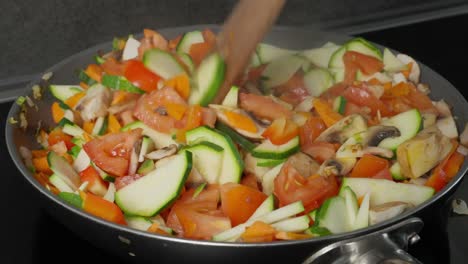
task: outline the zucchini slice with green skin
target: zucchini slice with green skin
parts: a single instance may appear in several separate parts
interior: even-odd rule
[[[347,101],[344,96],[339,96],[335,98],[333,105],[333,110],[338,113],[340,114],[344,114],[345,110],[345,108]]]
[[[232,140],[238,144],[245,150],[250,152],[250,151],[256,147],[256,145],[255,144],[244,137],[227,125],[221,122],[217,122],[216,125],[216,129],[217,129],[228,135]]]
[[[392,176],[393,179],[397,181],[402,181],[406,179],[405,175],[404,177],[401,171],[401,167],[399,163],[397,162],[395,162],[390,168],[390,172]]]
[[[356,219],[359,209],[358,201],[356,196],[355,194],[349,186],[346,186],[340,194],[345,200],[346,212],[346,218],[345,218],[347,226],[347,230],[353,230],[355,225]]]
[[[78,154],[74,160],[73,167],[77,172],[80,172],[87,168],[91,163],[91,159],[83,148],[80,148]]]
[[[325,236],[333,234],[326,228],[315,225],[314,225],[305,231],[306,235],[307,234],[320,237],[321,236]]]
[[[126,214],[150,217],[155,215],[168,206],[178,197],[187,178],[192,168],[192,155],[189,151],[177,155],[172,159],[162,166],[139,179],[124,187],[115,193],[115,202]]]
[[[336,197],[329,198],[323,203],[317,213],[316,218],[318,222],[318,226],[328,229],[331,233],[335,234],[342,233],[347,231],[347,220],[346,222],[347,213],[345,199],[340,196],[334,196]]]
[[[249,218],[249,220],[257,218],[265,215],[271,212],[275,209],[274,201],[274,197],[271,193],[260,205],[256,210]]]
[[[140,128],[143,130],[142,134],[150,138],[153,142],[156,148],[160,149],[168,146],[172,144],[176,144],[177,146],[177,142],[173,139],[171,135],[163,133],[160,132],[151,128],[142,122],[140,121],[135,121],[121,128],[121,131],[128,131],[134,129]]]
[[[53,96],[62,101],[64,101],[76,94],[84,91],[81,87],[73,85],[50,85],[49,88]]]
[[[204,42],[204,39],[203,35],[201,31],[192,31],[184,34],[178,44],[175,50],[179,53],[189,53],[190,49],[190,48],[193,44],[200,43]]]
[[[299,145],[299,137],[297,136],[289,141],[281,145],[275,145],[268,140],[266,140],[262,143],[253,149],[251,151],[252,156],[259,158],[270,159],[285,159],[291,155],[299,151],[300,146]]]
[[[218,183],[218,181],[223,163],[224,153],[224,149],[217,145],[207,141],[202,141],[198,143],[183,150],[184,151],[190,151],[193,156],[193,166],[203,177],[208,183],[213,184]]]
[[[72,188],[71,188],[61,178],[56,174],[52,174],[49,178],[50,183],[56,187],[60,192],[73,192]]]
[[[62,157],[53,151],[50,151],[47,156],[48,163],[51,169],[57,177],[58,176],[72,191],[76,191],[80,185],[80,178],[78,174],[65,158]]]
[[[94,79],[90,78],[85,72],[84,70],[80,70],[78,76],[80,81],[84,83],[89,86],[90,86],[97,83]]]
[[[378,146],[389,149],[394,150],[402,143],[414,137],[421,130],[423,126],[423,122],[422,117],[418,109],[413,109],[396,115],[388,119],[381,121],[382,125],[395,126],[400,132],[400,136],[398,137],[387,138],[381,141]]]
[[[353,190],[357,197],[363,197],[365,194],[370,193],[370,206],[382,204],[395,201],[410,203],[416,206],[431,198],[434,195],[435,191],[432,187],[403,183],[397,183],[393,181],[382,179],[360,178],[353,178],[345,177],[343,180],[340,192],[341,193],[347,185]]]
[[[284,163],[282,163],[277,165],[271,169],[262,176],[262,190],[265,194],[270,195],[273,193],[274,189],[274,181],[275,179],[278,175],[281,170]]]
[[[302,232],[306,230],[309,226],[310,218],[306,215],[302,215],[304,216],[300,216],[283,220],[275,223],[271,225],[273,227],[278,230],[288,232]]]
[[[189,71],[190,74],[194,72],[195,68],[194,62],[193,61],[189,54],[184,53],[179,55],[180,60],[183,62]]]
[[[140,216],[135,216],[125,215],[125,219],[129,227],[133,228],[138,230],[147,231],[148,229],[153,223],[149,218]]]
[[[286,82],[305,64],[309,63],[305,58],[295,55],[286,56],[280,57],[272,61],[267,65],[263,71],[261,76],[262,80],[262,86],[267,94],[270,90],[270,89],[274,87],[282,84]]]
[[[105,117],[99,117],[97,118],[92,131],[92,135],[96,135],[95,136],[99,135],[103,135],[106,133],[108,125],[108,120],[107,116]]]
[[[162,49],[151,49],[145,52],[143,56],[143,63],[148,69],[162,78],[166,80],[185,72],[184,68],[183,68],[173,56],[173,55],[166,51],[160,50]]]
[[[327,69],[323,68],[313,68],[304,75],[304,83],[305,87],[311,96],[317,97],[319,96],[334,84],[334,80],[333,76]]]
[[[318,67],[327,68],[329,63],[330,59],[334,52],[340,48],[340,46],[330,42],[326,43],[326,44],[319,48],[315,48],[307,50],[300,52],[300,56],[301,55],[305,57]]]
[[[237,108],[238,106],[238,101],[239,87],[234,85],[235,86],[232,86],[227,94],[223,100],[222,105],[229,107]]]
[[[383,54],[383,56],[384,70],[388,72],[397,72],[408,69],[407,68],[407,65],[406,65],[398,59],[396,57],[388,48],[385,48]]]
[[[112,89],[125,91],[127,92],[141,94],[145,93],[145,92],[136,86],[134,85],[124,77],[123,76],[111,75],[104,75],[101,80],[102,84],[103,85]]]
[[[155,169],[154,161],[149,159],[147,159],[141,164],[137,171],[138,174],[141,175],[145,175],[149,173],[150,172]]]
[[[194,74],[194,86],[193,86],[188,100],[190,104],[198,104],[202,106],[206,106],[213,100],[222,84],[224,80],[225,70],[225,63],[221,55],[217,53],[213,53],[203,60],[195,71]]]
[[[222,164],[220,174],[218,181],[219,184],[230,182],[238,183],[242,174],[243,169],[244,165],[240,155],[234,143],[230,137],[222,132],[205,126],[201,126],[186,132],[186,140],[189,145],[192,145],[202,141],[207,141],[217,145],[223,149],[223,153]],[[213,164],[210,161],[209,164]]]
[[[257,166],[262,167],[273,167],[285,162],[285,159],[267,159],[257,158]]]
[[[75,124],[65,123],[63,126],[63,132],[66,134],[70,135],[74,137],[78,137],[82,138],[85,132],[82,128]]]
[[[256,53],[260,62],[260,64],[265,64],[270,62],[278,58],[288,55],[292,55],[296,53],[296,51],[280,48],[273,45],[268,44],[264,43],[259,43],[256,49]]]
[[[78,194],[71,192],[60,192],[58,195],[58,197],[65,201],[67,203],[78,208],[82,208],[83,206],[83,201],[79,194]]]

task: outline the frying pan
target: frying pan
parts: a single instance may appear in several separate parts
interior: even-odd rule
[[[20,145],[32,149],[39,148],[34,136],[38,121],[41,120],[43,128],[54,125],[49,108],[54,99],[50,92],[45,92],[42,100],[36,101],[38,112],[32,108],[27,111],[28,128],[24,131],[16,126],[6,124],[6,139],[8,150],[15,164],[23,176],[40,195],[43,207],[54,217],[78,235],[96,246],[126,261],[147,263],[269,263],[284,259],[288,263],[420,263],[417,259],[405,252],[408,246],[418,241],[418,234],[423,228],[436,229],[445,225],[435,221],[441,216],[448,215],[448,205],[468,168],[467,160],[452,181],[428,201],[398,216],[367,228],[341,234],[296,241],[281,241],[270,243],[226,243],[194,240],[162,236],[114,224],[93,216],[67,204],[39,184],[23,163],[18,150]],[[265,37],[264,42],[291,49],[304,49],[322,45],[326,42],[344,43],[351,37],[325,32],[283,27],[276,27]],[[431,69],[420,63],[421,71],[421,81],[430,85],[432,98],[440,99],[444,98],[453,108],[459,130],[467,122],[468,112],[468,103],[453,85]],[[76,70],[86,67],[98,50],[108,51],[112,45],[108,42],[93,47],[70,57],[53,66],[45,72],[54,72],[50,83],[64,84],[77,83]],[[210,28],[217,32],[220,27],[211,25],[198,25],[196,26],[171,28],[159,30],[165,37],[172,38],[184,32],[197,29]],[[7,117],[17,117],[20,110],[19,105],[13,104]],[[29,88],[41,81],[37,79],[29,83]]]

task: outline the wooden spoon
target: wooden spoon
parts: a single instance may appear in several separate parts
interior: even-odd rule
[[[212,103],[220,104],[228,92],[232,83],[246,67],[249,60],[258,43],[262,40],[275,21],[284,5],[285,0],[240,0],[224,24],[221,31],[217,36],[217,49],[225,60],[226,65],[225,80]]]

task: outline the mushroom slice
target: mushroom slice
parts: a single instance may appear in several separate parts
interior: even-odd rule
[[[174,155],[177,151],[177,146],[174,144],[172,144],[168,146],[151,152],[145,155],[146,158],[154,160],[158,160]]]
[[[367,130],[367,124],[365,120],[362,116],[357,114],[353,114],[346,117],[342,119],[321,133],[319,137],[317,137],[316,141],[320,142],[320,141],[324,142],[337,143],[341,144],[345,142],[349,138],[357,133]]]
[[[86,94],[78,103],[74,109],[80,112],[81,116],[84,121],[89,121],[94,119],[98,117],[103,117],[107,115],[108,110],[111,100],[112,96],[110,90],[104,86],[100,84],[94,84],[87,90]]]
[[[452,144],[449,138],[443,135],[439,129],[434,125],[422,131],[413,138],[401,144],[397,149],[397,156],[403,175],[408,178],[418,178],[426,173],[434,167],[447,156],[452,148]]]
[[[420,68],[418,64],[414,59],[407,55],[403,54],[399,54],[395,57],[405,64],[407,64],[412,63],[410,75],[409,73],[409,80],[417,84],[418,82],[419,84],[420,76]]]
[[[377,146],[380,142],[386,138],[392,137],[396,137],[400,136],[400,132],[397,128],[392,126],[387,126],[380,125],[371,127],[367,130],[354,135],[344,142],[337,152],[336,155],[337,158],[354,158],[361,157],[365,154],[371,154],[381,156],[385,158],[392,158],[394,154],[392,151],[384,148],[378,147]]]
[[[394,217],[402,213],[406,210],[412,207],[412,205],[406,202],[394,201],[395,202],[390,202],[374,206],[371,207],[369,213],[369,220],[371,225],[379,223]]]
[[[343,176],[347,174],[351,171],[354,166],[356,162],[356,158],[333,158],[327,160],[323,162],[319,169],[318,173],[323,176],[333,176],[331,175],[339,176]]]
[[[287,162],[295,168],[299,173],[301,175],[305,177],[308,177],[318,172],[320,167],[319,163],[307,155],[301,152],[298,152],[288,158]]]
[[[210,104],[209,107],[215,110],[218,120],[219,120],[230,127],[236,131],[240,134],[251,139],[263,139],[262,133],[264,132],[266,128],[264,124],[261,123],[257,120],[251,116],[243,109],[235,108],[219,105]],[[236,115],[240,115],[243,118],[245,118],[245,121],[250,123],[249,125],[253,124],[254,128],[252,131],[248,131],[233,124],[231,120],[227,117],[231,113]]]

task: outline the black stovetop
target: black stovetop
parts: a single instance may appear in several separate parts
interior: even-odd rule
[[[0,246],[0,263],[66,263],[70,261],[84,263],[119,263],[119,260],[94,247],[88,242],[79,238],[73,233],[51,217],[40,207],[38,201],[39,195],[23,178],[13,164],[5,147],[0,152],[0,212],[0,234],[2,242]],[[464,28],[468,23],[468,14],[456,17],[447,18],[363,34],[361,36],[375,42],[413,56],[446,78],[468,98],[468,80],[466,76],[466,43],[463,31],[457,31],[456,28]],[[465,259],[468,255],[468,223],[466,217],[452,217],[448,221],[445,234],[433,233],[429,231],[422,234],[422,240],[410,248],[410,252],[424,263],[466,263]],[[0,104],[0,146],[5,146],[4,128],[6,121],[6,115],[12,103]],[[464,181],[454,196],[468,201],[468,181]]]

